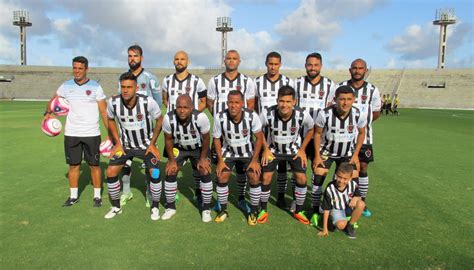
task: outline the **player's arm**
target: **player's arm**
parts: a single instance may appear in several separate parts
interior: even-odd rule
[[[321,206],[324,211],[323,214],[323,230],[317,234],[320,236],[328,236],[329,232],[328,230],[328,226],[330,211],[332,207],[331,200],[327,192],[325,191],[323,197],[324,195],[323,200]]]
[[[312,129],[309,129],[303,140],[302,144],[300,148],[296,154],[293,158],[293,160],[297,159],[298,157],[301,158],[301,163],[303,168],[306,168],[307,164],[306,148],[313,137],[314,133],[314,128],[310,128]]]
[[[224,169],[229,169],[225,163],[223,158],[222,155],[222,147],[220,138],[218,138],[214,137],[213,142],[215,149],[217,157],[217,161],[216,170],[217,177],[220,177]]]
[[[373,98],[371,102],[372,112],[373,121],[375,121],[380,117],[381,105],[380,93],[378,89],[379,88],[375,88],[373,95]]]
[[[209,81],[207,91],[207,97],[206,101],[207,107],[212,116],[213,112],[214,103],[217,97],[216,84],[215,86],[214,78],[211,78]]]
[[[101,117],[103,123],[106,130],[108,127],[108,123],[109,123],[108,119],[107,110],[107,104],[105,100],[106,99],[102,99],[102,100],[97,101],[99,110]]]
[[[248,167],[250,169],[252,169],[255,174],[260,175],[261,171],[261,168],[258,159],[260,155],[262,149],[264,138],[263,132],[259,131],[255,133],[254,134],[254,135],[256,139],[254,145],[254,151],[252,157],[252,158]]]
[[[207,98],[206,103],[207,104],[207,108],[211,114],[213,114],[214,100],[212,99]]]
[[[353,154],[351,158],[349,163],[357,165],[356,166],[358,171],[360,169],[360,165],[358,156],[365,139],[366,127],[365,125],[364,127],[360,128],[358,128],[358,133],[356,141],[356,146]]]
[[[203,113],[202,113],[198,115],[197,123],[199,128],[202,133],[201,135],[202,137],[202,145],[200,155],[200,157],[197,164],[198,170],[200,169],[210,174],[212,172],[211,165],[210,161],[208,157],[210,144],[210,122],[208,117]]]
[[[207,90],[205,85],[202,80],[203,79],[199,79],[197,85],[198,104],[198,108],[197,109],[201,112],[202,112],[206,109],[207,105]]]
[[[167,109],[168,107],[168,101],[169,103],[168,95],[166,91],[163,91],[162,94],[163,100],[163,104],[164,104]]]
[[[244,96],[246,96],[246,99],[247,109],[251,111],[254,111],[255,107],[255,85],[253,81],[249,78],[247,82],[247,87],[246,92]]]
[[[145,155],[149,153],[150,152],[159,160],[161,159],[160,154],[156,146],[156,143],[159,136],[161,132],[163,120],[163,116],[161,115],[161,111],[159,106],[157,102],[151,98],[149,96],[148,101],[149,109],[149,113],[155,121],[155,126],[154,128],[152,137],[150,141],[150,144],[145,153]]]
[[[55,94],[54,94],[52,98],[51,98],[47,104],[44,114],[43,114],[44,116],[42,120],[42,122],[50,118],[55,118],[54,113],[54,112],[50,110],[51,104],[54,99],[59,95]]]
[[[109,157],[111,157],[115,156],[117,152],[121,151],[124,155],[125,153],[123,147],[119,138],[117,126],[114,118],[110,118],[110,114],[107,120],[108,124],[107,123],[108,136],[113,142],[114,146],[112,149]]]
[[[316,125],[315,124],[314,137],[314,147],[315,157],[313,161],[313,169],[315,172],[318,167],[322,167],[325,168],[325,166],[323,160],[322,160],[320,151],[321,137],[323,132],[323,128]]]
[[[255,107],[255,98],[250,98],[252,99],[249,99],[246,101],[247,105],[247,109],[251,111],[254,111]]]
[[[173,149],[173,139],[171,134],[166,132],[164,132],[165,148],[166,154],[167,152],[168,160],[166,166],[165,173],[166,171],[166,175],[173,175],[177,174],[178,170],[178,168],[176,160],[174,156]]]

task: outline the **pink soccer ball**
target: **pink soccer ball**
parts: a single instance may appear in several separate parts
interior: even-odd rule
[[[68,102],[62,97],[57,96],[57,97],[54,98],[50,105],[50,110],[55,114],[59,116],[63,116],[67,115],[70,109],[70,106]]]
[[[54,118],[49,118],[43,122],[41,128],[43,132],[47,135],[51,137],[54,137],[60,134],[62,129],[62,125],[60,121],[58,119]]]
[[[108,140],[101,142],[99,149],[101,155],[105,157],[109,157],[111,153],[111,151],[113,147],[113,142],[112,144],[111,140]]]

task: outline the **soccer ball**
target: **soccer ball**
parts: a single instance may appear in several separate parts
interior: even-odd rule
[[[44,133],[49,136],[52,137],[56,136],[60,134],[62,129],[62,125],[60,121],[58,119],[54,118],[48,118],[42,123],[41,128]]]
[[[56,96],[52,101],[50,105],[50,110],[55,114],[59,116],[63,116],[67,115],[70,109],[70,105],[69,104],[64,98]]]
[[[105,141],[101,142],[99,149],[101,155],[108,158],[111,153],[112,147],[113,149],[113,145],[110,139]]]

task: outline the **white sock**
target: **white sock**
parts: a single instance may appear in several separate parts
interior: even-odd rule
[[[70,198],[77,199],[78,197],[78,188],[70,188]]]
[[[130,183],[130,177],[131,179],[130,175],[123,175],[122,180],[123,194],[126,194],[131,192]]]
[[[94,198],[101,198],[101,188],[94,188]]]

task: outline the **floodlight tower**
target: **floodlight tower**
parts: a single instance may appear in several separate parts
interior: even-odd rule
[[[456,19],[455,14],[453,8],[446,8],[444,9],[440,9],[436,10],[435,19],[433,22],[434,25],[439,25],[440,27],[439,49],[438,58],[438,69],[444,69],[445,67],[446,50],[447,38],[447,26],[451,24],[456,24]]]
[[[18,11],[14,11],[13,14],[13,25],[21,27],[20,28],[20,49],[21,65],[27,65],[26,44],[26,27],[32,26],[32,24],[29,19],[29,12],[27,11],[22,10]]]
[[[221,51],[222,51],[221,58],[221,67],[224,68],[225,66],[224,59],[225,61],[225,56],[227,52],[227,32],[230,32],[234,30],[231,26],[231,18],[229,17],[218,17],[217,20],[217,24],[216,31],[218,31],[222,33]]]

